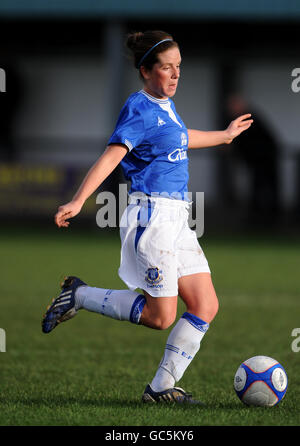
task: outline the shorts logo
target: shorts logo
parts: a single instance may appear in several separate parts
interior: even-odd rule
[[[163,277],[161,275],[162,271],[157,267],[149,267],[145,273],[146,274],[145,279],[147,283],[151,285],[149,286],[156,287],[163,279]],[[162,285],[157,286],[160,287],[162,287]]]

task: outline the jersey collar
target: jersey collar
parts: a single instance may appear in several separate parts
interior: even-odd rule
[[[165,104],[169,103],[169,99],[162,99],[156,98],[151,95],[142,89],[141,91],[140,89],[140,93],[144,94],[150,101],[161,104]]]

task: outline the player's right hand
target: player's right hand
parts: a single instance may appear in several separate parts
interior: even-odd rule
[[[68,203],[59,207],[57,213],[56,213],[54,218],[55,222],[58,227],[68,227],[69,225],[69,219],[75,216],[81,211],[82,205],[75,201],[72,201]]]

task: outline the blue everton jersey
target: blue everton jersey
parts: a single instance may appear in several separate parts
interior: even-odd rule
[[[122,109],[114,131],[107,144],[120,143],[126,145],[129,151],[121,162],[125,178],[131,181],[131,188],[130,193],[140,191],[148,195],[164,193],[172,198],[185,199],[184,194],[187,190],[188,176],[188,159],[187,155],[188,143],[188,136],[186,127],[176,111],[173,101],[169,99],[164,100],[155,98],[142,90],[131,95]]]

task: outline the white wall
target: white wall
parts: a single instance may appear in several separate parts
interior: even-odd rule
[[[297,197],[298,191],[296,190],[297,166],[293,159],[294,154],[300,152],[300,93],[294,93],[291,88],[292,78],[291,73],[297,62],[293,59],[281,59],[276,62],[269,60],[263,61],[254,59],[243,64],[240,71],[242,83],[241,81],[242,90],[246,99],[254,108],[261,112],[264,117],[271,125],[275,135],[278,139],[282,152],[282,156],[280,160],[280,191],[283,204],[288,207],[293,205]]]
[[[26,94],[21,112],[17,131],[19,137],[62,138],[74,137],[87,138],[105,137],[109,116],[105,112],[107,101],[107,92],[105,88],[105,61],[99,61],[95,59],[81,58],[70,59],[62,57],[48,57],[43,58],[23,58],[20,62],[20,69],[24,78]]]
[[[289,147],[290,150],[300,149],[300,93],[294,93],[291,88],[292,79],[291,72],[295,66],[296,60],[282,60],[277,62],[271,61],[252,60],[243,64],[240,70],[242,77],[242,88],[246,98],[259,110],[261,110],[273,126],[276,133],[285,147]]]
[[[45,56],[22,56],[19,65],[25,85],[24,89],[25,93],[23,105],[20,111],[16,136],[26,150],[22,155],[24,160],[34,158],[38,161],[50,162],[52,161],[90,164],[104,149],[103,145],[110,135],[117,117],[116,107],[112,107],[110,99],[113,94],[110,76],[111,67],[106,59],[94,56],[78,56],[49,55]],[[245,96],[254,107],[263,112],[266,118],[272,124],[286,155],[281,165],[282,199],[291,205],[296,196],[295,186],[296,172],[294,162],[288,157],[290,153],[300,148],[300,93],[296,94],[291,89],[291,73],[295,64],[295,60],[265,61],[252,59],[242,63],[240,71],[242,90]],[[174,100],[178,112],[188,127],[209,130],[216,129],[217,104],[216,99],[217,66],[213,60],[183,58],[181,81]],[[216,161],[218,154],[217,149],[190,150],[190,191],[205,191],[205,202],[214,201],[217,194]],[[121,106],[128,95],[142,87],[137,72],[125,59],[121,79],[124,95],[119,101]],[[34,140],[44,140],[43,146],[34,147]],[[54,149],[52,141],[57,141]],[[62,146],[58,145],[61,139]],[[71,142],[68,147],[67,140]]]

